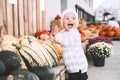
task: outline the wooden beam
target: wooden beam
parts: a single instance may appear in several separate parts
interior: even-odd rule
[[[3,15],[2,10],[3,6],[2,2],[3,4],[3,0],[0,0],[0,37],[2,34],[2,30],[4,26],[3,23]]]
[[[24,0],[23,4],[24,3],[23,7],[24,5],[24,32],[26,36],[28,33],[28,15],[29,17],[28,12],[28,0]]]
[[[19,36],[18,33],[18,8],[17,4],[12,4],[13,6],[13,35],[17,37]]]
[[[46,25],[46,12],[44,11],[42,11],[42,30],[47,30]]]
[[[36,17],[37,19],[36,12],[36,0],[33,0],[33,33],[37,32],[36,31],[36,19],[37,21]]]
[[[40,31],[40,0],[36,0],[36,31]]]
[[[18,0],[18,15],[19,21],[18,19],[18,24],[19,28],[18,26],[19,33],[19,37],[20,36],[24,35],[24,20],[23,16],[24,18],[23,13],[23,0]]]
[[[3,4],[2,8],[3,18],[3,23],[4,27],[2,31],[2,34],[8,34],[7,19],[7,12],[6,8],[7,10],[6,6],[7,0],[1,0],[3,1],[2,5]]]
[[[8,33],[9,35],[13,35],[13,13],[12,10],[13,12],[12,5],[13,4],[8,3],[8,0],[6,5],[7,11],[7,21]]]
[[[32,0],[29,0],[28,3],[28,14],[29,14],[28,18],[29,24],[28,22],[29,29],[28,27],[29,33],[31,36],[33,33],[33,22],[32,21],[33,17],[32,12],[32,8],[33,4],[32,6]]]

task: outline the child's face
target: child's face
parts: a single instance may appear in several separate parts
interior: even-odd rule
[[[71,13],[67,13],[67,15],[66,13],[63,19],[63,25],[66,31],[67,30],[68,31],[73,28],[76,28],[77,24],[77,19],[75,15],[76,14]]]

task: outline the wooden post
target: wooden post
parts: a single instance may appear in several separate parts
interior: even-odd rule
[[[28,19],[29,23],[28,24],[29,28],[28,26],[29,34],[30,35],[34,34],[33,33],[33,20],[32,22],[33,18],[33,17],[32,13],[33,15],[32,9],[32,5],[33,7],[32,2],[34,0],[29,0],[28,3],[28,12],[29,16]]]
[[[3,1],[2,4],[3,5],[2,8],[3,22],[4,29],[3,27],[2,31],[2,34],[8,34],[7,19],[7,14],[6,5],[7,1],[5,0],[1,0]]]
[[[42,30],[46,30],[47,29],[46,26],[46,15],[45,11],[42,11]]]
[[[33,0],[32,4],[33,2],[33,9],[32,14],[33,12],[32,16],[33,14],[33,21],[32,19],[33,23],[33,33],[37,32],[36,31],[36,17],[37,19],[36,12],[36,0]]]
[[[19,36],[25,35],[24,34],[24,24],[23,11],[23,0],[18,0],[18,19],[19,17],[18,23],[19,29],[18,27],[19,32]]]
[[[13,9],[13,35],[17,37],[19,36],[18,33],[18,8],[17,4],[12,4],[13,6],[12,5]]]
[[[27,35],[28,33],[28,0],[24,0],[24,34]]]
[[[13,12],[12,5],[13,4],[8,3],[8,0],[6,4],[7,12],[7,21],[8,33],[9,35],[13,35],[13,13],[12,10]]]
[[[3,1],[4,0],[0,0],[0,37],[2,33],[3,23],[3,16],[2,12],[3,4],[2,5]]]
[[[40,31],[40,0],[36,0],[36,31]]]

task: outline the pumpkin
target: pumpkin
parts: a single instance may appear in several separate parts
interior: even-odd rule
[[[47,41],[50,40],[50,36],[46,34],[41,34],[40,37],[41,42]]]
[[[2,36],[1,37],[0,43],[1,47],[1,50],[8,50],[12,51],[17,52],[17,50],[15,46],[13,46],[13,44],[18,45],[19,45],[19,39],[13,36],[9,35],[4,35]]]
[[[44,67],[33,67],[29,70],[34,73],[38,76],[40,80],[54,80],[54,78],[55,74],[53,69],[51,67],[47,66],[42,66]]]
[[[24,38],[22,39],[21,40],[21,48],[19,50],[19,55],[20,53],[22,57],[27,65],[27,67],[30,66],[28,67],[41,66],[45,66],[43,65],[52,66],[50,67],[57,65],[59,57],[58,58],[58,54],[53,47],[49,45],[50,46],[46,45],[48,47],[44,47],[43,44],[41,44],[39,40],[37,40],[29,39],[29,37],[25,39],[26,41],[24,42]],[[24,43],[25,43],[25,45],[23,44]],[[27,42],[27,45],[26,43]]]
[[[47,30],[43,30],[35,33],[35,37],[39,39],[40,37],[40,35],[45,34],[50,35],[50,32]]]
[[[103,30],[99,32],[99,36],[105,36],[106,34],[107,33]]]
[[[107,32],[106,36],[110,37],[114,37],[115,33],[114,31],[107,31]]]
[[[19,52],[23,58],[24,59],[28,62],[30,67],[39,66],[47,65],[52,66],[53,64],[51,60],[48,55],[50,53],[46,52],[48,51],[46,50],[41,46],[40,42],[34,41],[31,42],[31,43],[25,46],[22,46],[19,50]]]
[[[97,25],[97,27],[96,25],[97,29],[102,29],[103,28],[102,25]]]
[[[5,66],[3,62],[0,60],[0,76],[4,74],[5,70]]]
[[[111,31],[113,27],[112,26],[108,26],[106,29],[107,31]]]
[[[19,55],[11,51],[6,51],[8,50],[4,51],[1,51],[0,54],[0,60],[4,63],[5,67],[5,71],[4,75],[7,75],[13,71],[20,69],[21,65],[20,66],[21,59]]]
[[[60,45],[61,44],[53,43],[52,44],[53,48],[54,47],[58,54],[61,59],[62,57],[62,49]]]
[[[79,26],[78,30],[81,36],[81,41],[84,42],[86,41],[85,33],[84,33],[80,27]]]
[[[49,53],[54,60],[53,66],[57,66],[58,62],[59,62],[60,58],[57,52],[53,46],[51,44],[47,43],[43,43],[42,45]]]
[[[112,28],[113,31],[117,31],[117,28],[115,27]]]
[[[24,63],[29,63],[26,65],[32,67],[35,66],[40,66],[47,65],[52,66],[52,61],[50,61],[49,56],[47,54],[48,52],[44,49],[43,48],[40,43],[38,39],[32,36],[22,36],[22,37],[18,39],[20,39],[20,43],[21,47],[19,50],[19,55],[20,53],[22,57],[26,62]]]
[[[10,74],[10,75],[13,79],[14,80],[40,80],[36,74],[27,70],[17,70],[19,71],[15,71]],[[9,80],[9,76],[8,75],[8,80]],[[10,80],[11,80],[11,79],[10,78]]]
[[[120,30],[117,30],[115,34],[115,37],[120,37]]]
[[[30,44],[30,42],[39,40],[33,36],[21,36],[20,38],[19,36],[19,41],[21,46],[22,46]]]

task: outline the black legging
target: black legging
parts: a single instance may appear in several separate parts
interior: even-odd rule
[[[80,72],[73,73],[69,73],[68,75],[69,79],[67,80],[87,80],[88,78],[87,72],[81,74],[81,70]]]

